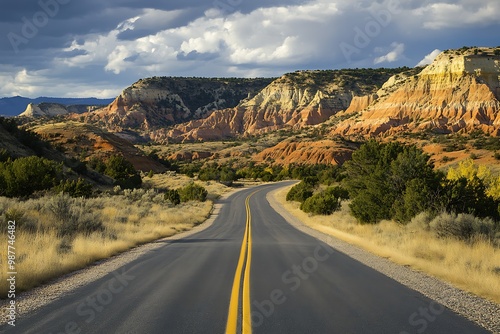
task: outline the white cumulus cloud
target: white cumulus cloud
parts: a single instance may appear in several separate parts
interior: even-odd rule
[[[375,58],[374,63],[374,64],[387,63],[392,63],[397,61],[401,58],[404,53],[405,49],[405,45],[402,43],[397,43],[395,42],[391,44],[392,50],[386,54],[382,56]]]
[[[438,49],[436,49],[424,57],[416,66],[416,67],[421,66],[425,66],[431,64],[434,60],[442,51]]]

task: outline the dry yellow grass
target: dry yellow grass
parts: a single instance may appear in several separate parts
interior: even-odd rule
[[[151,178],[147,177],[143,179],[144,185],[147,188],[160,188],[177,189],[185,186],[194,180],[193,179],[183,174],[168,173],[166,174],[154,174]],[[228,192],[229,192],[233,189],[215,181],[200,181],[198,180],[194,182],[206,188],[209,194],[208,197],[209,199],[213,200]]]
[[[342,210],[329,216],[310,216],[299,209],[299,204],[295,202],[285,202],[288,188],[276,193],[277,200],[292,214],[310,227],[360,247],[368,251],[402,265],[410,266],[414,269],[421,271],[444,280],[462,289],[496,302],[500,304],[500,249],[493,247],[490,243],[483,241],[478,241],[471,245],[452,239],[438,239],[433,233],[422,228],[417,219],[405,227],[390,221],[384,221],[376,225],[364,225],[358,224],[355,218],[350,215],[347,203],[343,204]]]
[[[211,212],[212,202],[189,202],[173,207],[160,196],[151,191],[140,190],[119,195],[84,200],[93,213],[103,222],[104,230],[89,234],[79,233],[71,237],[61,237],[57,232],[58,230],[53,215],[43,206],[51,199],[43,198],[22,203],[10,199],[0,198],[0,218],[4,227],[8,218],[3,213],[13,207],[23,214],[16,232],[16,287],[18,292],[29,289],[51,279],[84,267],[98,260],[112,256],[141,244],[172,235],[190,229],[205,220]],[[1,236],[2,240],[0,251],[0,265],[2,269],[0,280],[0,297],[5,298],[7,290],[6,281],[7,237],[4,229]],[[23,222],[31,222],[36,228],[36,232],[21,227]]]

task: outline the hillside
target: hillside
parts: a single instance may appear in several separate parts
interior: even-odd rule
[[[33,150],[24,145],[11,133],[0,123],[0,152],[4,152],[9,155],[13,157],[25,157],[30,156],[36,154]]]
[[[42,125],[33,127],[32,130],[37,133],[43,138],[67,156],[84,161],[88,160],[93,157],[106,158],[116,154],[123,155],[124,158],[132,163],[135,169],[147,172],[151,170],[155,172],[162,172],[166,171],[165,166],[147,156],[129,142],[107,131],[91,125],[69,121],[60,123]]]
[[[66,115],[71,114],[81,114],[86,112],[90,112],[94,110],[99,108],[101,106],[79,105],[65,105],[58,103],[44,103],[36,104],[30,103],[26,108],[19,116],[20,117],[32,118],[47,117],[53,117]]]
[[[254,157],[254,161],[282,165],[297,164],[324,164],[341,165],[346,161],[350,159],[353,151],[360,147],[353,143],[346,143],[336,140],[325,139],[323,140],[299,139],[292,139],[283,141],[273,147],[265,149]]]
[[[388,79],[393,75],[405,71],[420,71],[404,68],[400,69],[367,69],[345,70],[311,71],[299,71],[287,74],[275,80],[252,98],[243,101],[233,108],[215,111],[207,117],[178,125],[171,129],[163,129],[155,131],[151,134],[151,139],[157,142],[180,141],[215,140],[240,136],[254,135],[286,128],[292,128],[299,129],[305,126],[318,124],[323,122],[339,111],[347,109],[354,97],[375,93],[382,85]]]
[[[28,105],[32,103],[32,104],[37,105],[43,103],[53,103],[60,104],[65,106],[74,105],[84,105],[88,106],[107,105],[113,101],[113,99],[80,98],[63,98],[43,97],[39,97],[34,99],[18,96],[14,97],[8,97],[0,98],[0,116],[16,116],[20,114],[25,111]]]
[[[500,52],[490,48],[465,48],[458,50],[451,50],[441,53],[432,64],[427,67],[419,74],[411,76],[395,75],[377,92],[375,97],[365,97],[365,104],[350,107],[348,111],[357,114],[332,129],[333,134],[370,136],[389,135],[404,132],[418,132],[429,131],[440,133],[470,132],[478,130],[497,136],[500,134],[500,86],[499,82],[500,70]]]
[[[140,80],[124,90],[110,105],[94,112],[86,114],[86,122],[102,125],[111,130],[118,131],[125,129],[143,130],[147,131],[161,127],[170,126],[195,119],[206,117],[216,110],[235,107],[243,100],[252,97],[273,80],[260,78],[254,79],[214,78],[186,78],[164,77],[154,77]]]

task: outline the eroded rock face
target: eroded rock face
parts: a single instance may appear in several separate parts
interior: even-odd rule
[[[215,110],[237,106],[243,99],[253,96],[273,80],[271,79],[232,79],[184,78],[154,77],[140,80],[123,91],[110,105],[95,112],[87,115],[87,122],[104,124],[109,129],[117,131],[127,128],[149,130],[160,127],[170,126],[195,119],[205,117]]]
[[[498,135],[500,127],[500,119],[499,115],[500,105],[499,98],[500,56],[494,55],[493,49],[482,49],[476,54],[471,50],[462,51],[459,55],[456,50],[445,52],[438,56],[434,62],[417,75],[406,77],[398,75],[390,79],[377,93],[378,98],[366,107],[359,100],[357,105],[351,104],[350,111],[362,112],[358,117],[347,120],[341,123],[333,130],[333,134],[373,136],[391,134],[403,131],[416,131],[433,130],[447,133],[452,132],[481,130],[487,133]]]
[[[155,142],[179,141],[214,140],[238,136],[248,136],[286,128],[292,128],[296,129],[306,126],[322,123],[338,112],[347,109],[354,97],[369,94],[374,94],[392,74],[370,70],[350,70],[346,71],[301,71],[287,74],[276,80],[262,90],[252,98],[244,100],[236,107],[215,111],[207,117],[178,125],[171,129],[161,129],[152,133],[151,137]],[[365,80],[363,76],[368,76],[371,80]]]
[[[266,149],[253,158],[259,162],[266,162],[274,164],[288,165],[292,163],[321,164],[342,164],[351,158],[353,152],[357,147],[353,146],[349,147],[332,140],[321,140],[317,141],[298,142],[296,141],[284,141],[271,148]]]

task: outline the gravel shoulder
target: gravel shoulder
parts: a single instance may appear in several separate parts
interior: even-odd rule
[[[376,270],[402,284],[422,294],[466,318],[476,323],[482,327],[496,334],[500,334],[500,305],[489,301],[454,287],[449,284],[438,279],[404,266],[396,264],[384,258],[375,255],[343,241],[309,227],[282,206],[276,196],[276,194],[283,189],[278,189],[268,194],[267,199],[272,207],[292,225],[299,230],[324,242],[339,251],[364,264]]]

